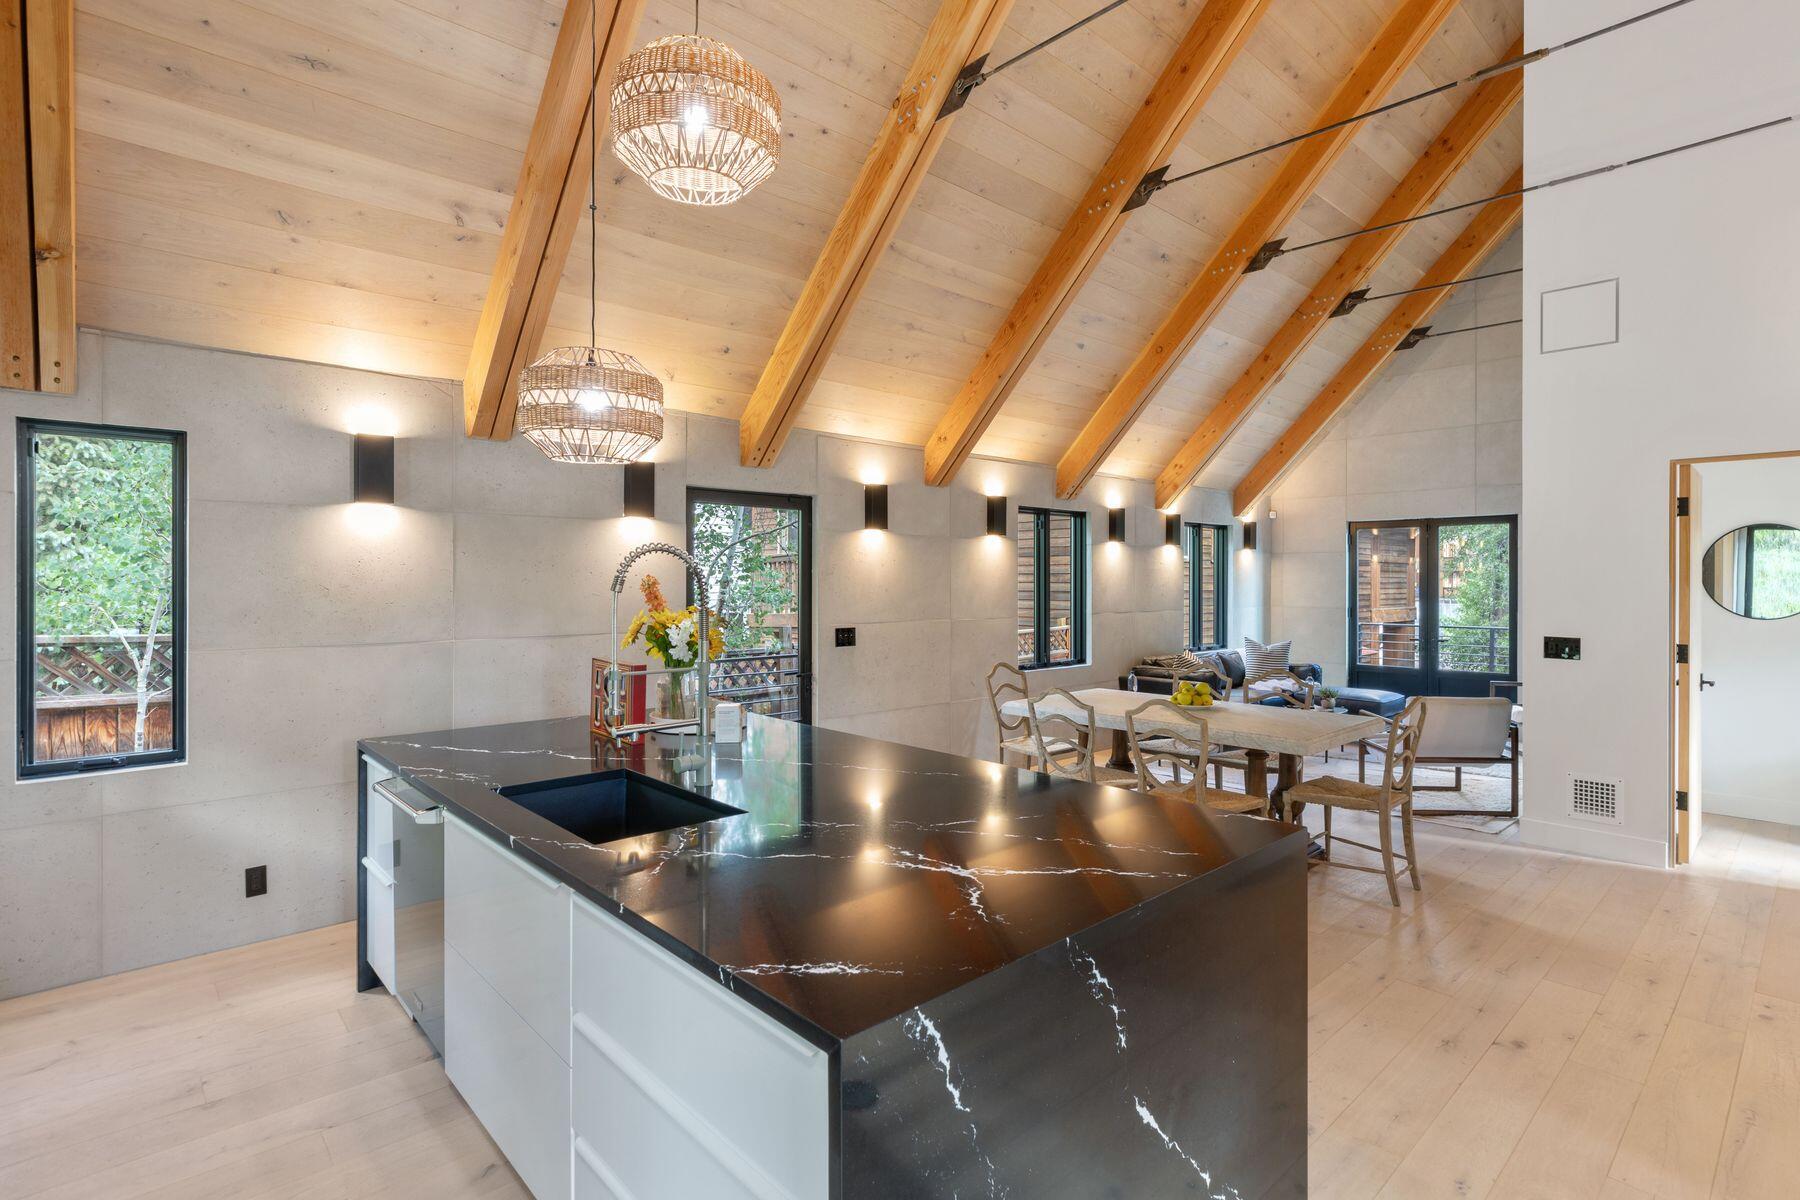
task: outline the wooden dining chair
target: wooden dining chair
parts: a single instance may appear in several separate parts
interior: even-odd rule
[[[1080,779],[1092,783],[1136,785],[1135,772],[1104,766],[1099,761],[1099,731],[1094,708],[1064,689],[1050,689],[1038,698],[1027,698],[1028,718],[1038,770],[1047,775]]]
[[[1127,736],[1139,791],[1157,797],[1184,800],[1223,812],[1269,814],[1267,796],[1253,796],[1207,786],[1207,768],[1212,747],[1203,708],[1176,705],[1161,699],[1146,702],[1126,714]],[[1168,769],[1172,780],[1164,782],[1152,769],[1160,763]],[[1180,782],[1183,769],[1192,775],[1188,784]]]
[[[988,672],[986,680],[992,715],[995,723],[997,743],[997,761],[1007,766],[1007,754],[1012,753],[1021,756],[1027,768],[1032,767],[1037,756],[1028,715],[1008,717],[1002,707],[1013,700],[1030,700],[1026,676],[1015,664],[999,662]]]
[[[1208,765],[1213,769],[1215,789],[1224,790],[1224,772],[1229,769],[1238,770],[1242,776],[1244,793],[1251,792],[1250,782],[1252,767],[1246,749],[1216,744],[1208,758]],[[1228,679],[1221,684],[1213,686],[1214,701],[1230,703],[1234,689]],[[1268,791],[1267,784],[1268,763],[1265,758],[1262,768],[1264,775],[1264,792]]]
[[[1380,782],[1375,784],[1328,776],[1295,784],[1284,793],[1285,817],[1292,823],[1297,805],[1318,804],[1324,809],[1323,843],[1327,865],[1385,875],[1392,904],[1399,905],[1395,859],[1405,861],[1414,891],[1420,890],[1413,830],[1413,776],[1425,720],[1424,700],[1415,697],[1390,721]],[[1333,856],[1332,810],[1339,807],[1376,814],[1378,822],[1379,846],[1339,837],[1334,840],[1382,855],[1381,868],[1341,862]],[[1397,811],[1401,822],[1404,853],[1396,856],[1392,843],[1392,819]]]

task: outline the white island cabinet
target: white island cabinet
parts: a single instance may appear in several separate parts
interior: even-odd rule
[[[613,915],[587,901],[453,816],[446,836],[446,1068],[449,1076],[538,1200],[824,1200],[830,1193],[830,1056]]]
[[[445,1067],[447,1074],[537,1200],[565,1200],[570,1194],[569,1139],[569,890],[453,816],[445,824]]]

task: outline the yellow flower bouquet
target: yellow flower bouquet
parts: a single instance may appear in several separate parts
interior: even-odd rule
[[[621,643],[621,649],[642,642],[647,653],[671,669],[689,668],[697,664],[699,653],[699,608],[693,604],[677,611],[671,608],[655,576],[647,574],[639,584],[646,605],[632,620]],[[716,658],[723,653],[724,644],[717,613],[710,613],[708,658]]]

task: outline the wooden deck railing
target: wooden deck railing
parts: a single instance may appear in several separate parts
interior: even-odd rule
[[[138,699],[138,671],[121,639],[108,635],[37,637],[34,661],[35,759],[45,761],[128,753],[135,749]],[[166,749],[173,744],[172,699],[174,660],[168,642],[160,640],[152,656],[146,682],[147,701],[143,750]]]

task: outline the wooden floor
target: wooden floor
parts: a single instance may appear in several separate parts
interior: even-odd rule
[[[1793,1200],[1800,1184],[1800,830],[1713,819],[1695,867],[1666,873],[1547,854],[1481,835],[1434,829],[1420,835],[1425,890],[1393,911],[1380,878],[1337,870],[1311,873],[1311,1197],[1763,1198]],[[350,991],[351,926],[341,926],[0,1003],[0,1198],[516,1197],[526,1194],[393,1001]]]

